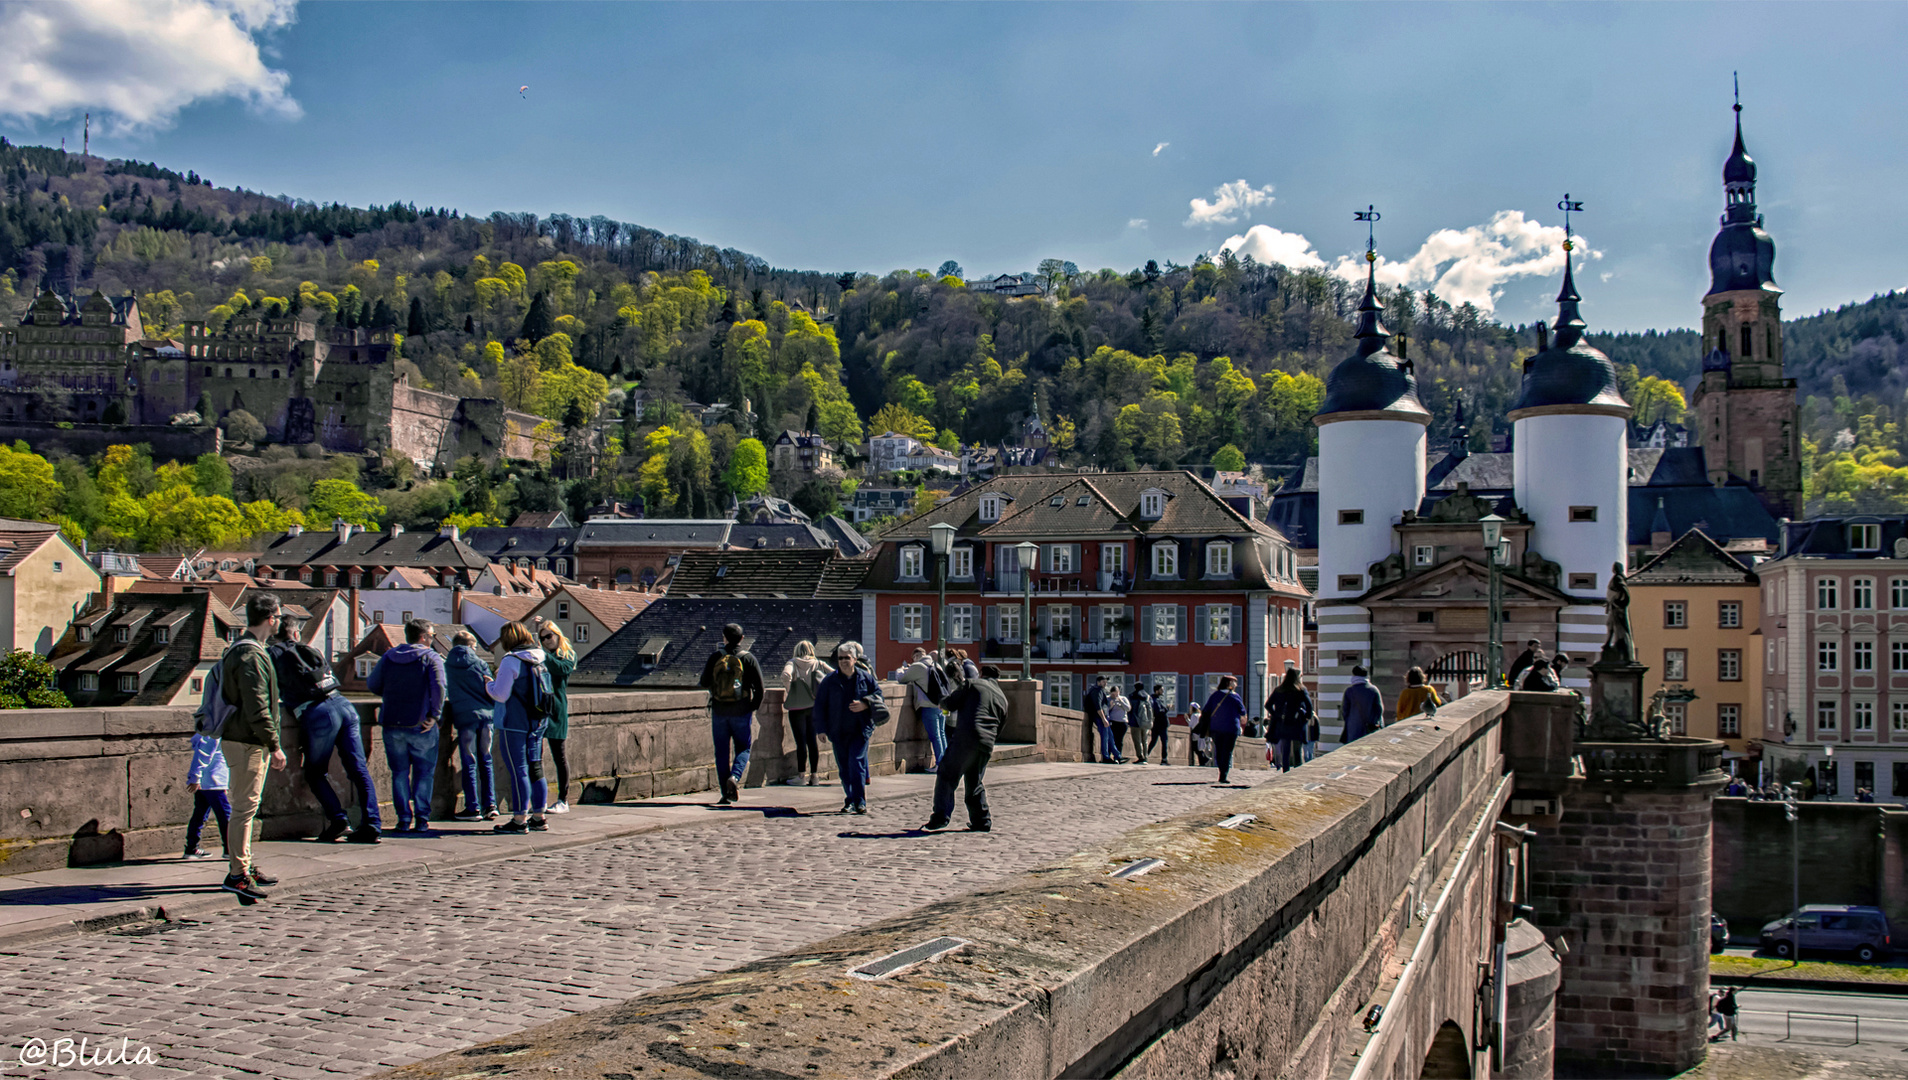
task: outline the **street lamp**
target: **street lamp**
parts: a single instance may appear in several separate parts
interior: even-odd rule
[[[955,525],[942,522],[929,526],[931,552],[937,558],[939,587],[939,606],[937,610],[938,652],[944,656],[947,648],[947,625],[946,601],[947,581],[952,543],[958,531]]]
[[[1506,519],[1494,513],[1480,518],[1487,569],[1488,624],[1488,686],[1496,689],[1502,678],[1502,602],[1499,563],[1499,547],[1504,538],[1503,529]]]
[[[1020,637],[1023,655],[1022,680],[1031,680],[1031,642],[1032,622],[1031,617],[1032,571],[1037,562],[1039,546],[1031,542],[1023,542],[1013,547],[1017,555],[1023,591],[1022,620]]]
[[[1256,706],[1262,708],[1259,717],[1261,725],[1261,735],[1268,738],[1270,733],[1264,730],[1265,718],[1263,714],[1262,705],[1268,695],[1265,686],[1265,679],[1268,668],[1268,662],[1261,657],[1254,665],[1258,680],[1255,694],[1252,701],[1248,703],[1250,708]]]

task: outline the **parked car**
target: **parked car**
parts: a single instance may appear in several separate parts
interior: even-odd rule
[[[1765,925],[1761,930],[1760,943],[1762,948],[1784,958],[1799,956],[1803,950],[1833,951],[1850,953],[1863,962],[1873,961],[1891,949],[1891,931],[1886,915],[1877,907],[1848,905],[1804,905],[1789,915]]]
[[[1719,916],[1712,912],[1710,922],[1710,953],[1715,954],[1723,952],[1728,943],[1728,927],[1726,921]]]

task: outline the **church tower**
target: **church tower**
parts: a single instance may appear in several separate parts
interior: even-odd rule
[[[1802,516],[1802,474],[1795,381],[1784,376],[1779,290],[1773,278],[1774,244],[1755,205],[1756,165],[1745,151],[1738,101],[1734,147],[1724,167],[1725,211],[1710,251],[1712,286],[1704,298],[1702,375],[1693,400],[1710,483],[1747,484],[1773,516],[1795,518]]]

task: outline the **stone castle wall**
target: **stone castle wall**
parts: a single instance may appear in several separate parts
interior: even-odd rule
[[[1753,936],[1766,923],[1787,914],[1794,904],[1798,847],[1802,903],[1842,903],[1881,906],[1898,932],[1908,931],[1908,879],[1903,872],[1903,857],[1908,848],[1908,812],[1883,804],[1800,802],[1796,824],[1788,824],[1782,803],[1728,797],[1715,799],[1712,847],[1714,870],[1713,909],[1729,923],[1733,937]]]

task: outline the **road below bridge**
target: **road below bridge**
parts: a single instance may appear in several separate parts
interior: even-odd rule
[[[823,939],[1037,866],[1219,797],[1210,769],[1109,767],[1101,774],[990,786],[997,827],[992,834],[911,832],[929,815],[924,795],[877,804],[871,816],[795,815],[677,827],[630,838],[437,873],[313,891],[200,919],[60,939],[0,953],[9,985],[0,1007],[0,1076],[13,1076],[25,1040],[89,1037],[152,1047],[157,1067],[114,1067],[97,1075],[146,1077],[267,1075],[276,1078],[355,1076],[494,1037]],[[771,789],[748,793],[757,805],[775,801]]]

